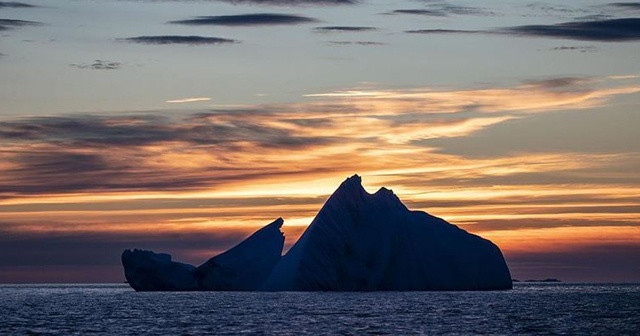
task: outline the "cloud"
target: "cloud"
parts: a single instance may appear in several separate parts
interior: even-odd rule
[[[32,8],[37,7],[37,6],[25,3],[17,2],[12,2],[0,1],[0,9],[3,8]]]
[[[415,15],[432,16],[440,17],[448,15],[446,13],[440,10],[424,9],[397,9],[399,10],[394,10],[389,12],[383,13],[388,15],[403,14]]]
[[[42,24],[39,22],[21,20],[9,19],[0,19],[0,31],[3,31],[13,29],[20,27],[31,26],[37,26]]]
[[[375,31],[378,29],[374,27],[356,26],[326,26],[324,27],[317,27],[313,29],[316,32],[322,33],[341,32],[362,32]]]
[[[612,3],[608,4],[609,6],[616,7],[623,9],[636,10],[640,10],[640,2],[618,2],[616,3]]]
[[[383,169],[387,164],[376,159],[375,152],[381,148],[387,148],[387,155],[393,156],[391,149],[397,148],[401,153],[432,151],[439,145],[428,141],[446,138],[464,138],[492,126],[538,113],[568,109],[584,109],[600,106],[614,96],[640,92],[640,87],[626,86],[602,89],[594,79],[567,77],[532,81],[509,87],[492,87],[462,90],[438,90],[419,88],[408,90],[351,90],[307,95],[312,101],[296,104],[265,105],[242,109],[219,109],[190,114],[166,115],[159,113],[124,115],[78,115],[25,118],[0,122],[0,142],[4,143],[0,155],[0,196],[10,197],[21,194],[88,192],[96,190],[120,192],[150,190],[189,190],[219,187],[245,180],[318,172],[342,174],[365,169]]]
[[[559,78],[554,78],[539,80],[527,80],[523,81],[523,87],[531,87],[543,89],[560,89],[564,91],[577,91],[590,90],[589,85],[595,82],[595,80],[591,78],[583,77],[557,77]]]
[[[30,118],[20,121],[0,123],[0,137],[5,144],[12,143],[0,152],[2,176],[0,186],[0,194],[19,192],[28,194],[98,190],[185,190],[209,186],[258,175],[264,176],[284,174],[300,168],[279,170],[269,173],[269,163],[251,164],[244,160],[258,153],[283,151],[298,152],[326,145],[334,141],[330,135],[321,136],[296,132],[296,125],[283,120],[277,123],[269,111],[251,113],[218,111],[198,114],[176,119],[148,115],[130,116],[77,116]],[[29,149],[23,146],[28,143],[35,145]]]
[[[509,27],[499,29],[487,30],[463,30],[433,29],[411,30],[405,31],[406,33],[423,34],[503,34],[517,36],[555,38],[588,41],[607,42],[623,42],[640,40],[640,18],[626,18],[622,19],[615,19],[571,22],[548,25],[532,25]]]
[[[513,120],[478,132],[475,136],[475,141],[471,141],[467,138],[434,139],[429,141],[430,145],[437,147],[442,152],[469,157],[499,157],[519,151],[525,151],[529,153],[539,153],[544,152],[551,148],[563,152],[614,153],[635,152],[640,151],[640,138],[635,129],[635,123],[640,122],[640,116],[632,115],[618,109],[612,109],[605,112],[599,111],[577,111],[573,113],[567,113],[532,117],[524,120]],[[623,163],[623,157],[617,157],[610,160],[616,160],[619,164]],[[534,130],[544,129],[544,135]],[[566,127],[566,125],[581,125],[578,127]]]
[[[373,41],[328,41],[327,44],[332,45],[336,45],[343,46],[347,45],[348,46],[354,45],[363,46],[378,46],[387,45],[386,43]]]
[[[192,98],[185,98],[181,99],[167,100],[166,103],[178,103],[176,104],[183,103],[187,103],[198,102],[209,101],[212,99],[208,97],[194,97]]]
[[[325,6],[348,5],[355,5],[361,2],[358,0],[220,0],[218,1],[226,2],[234,4],[243,5],[252,5],[275,6]]]
[[[448,4],[433,4],[432,7],[441,9],[440,10],[449,14],[460,15],[468,15],[489,16],[494,16],[495,14],[494,12],[481,8],[465,6],[460,6]]]
[[[454,15],[463,15],[486,16],[494,16],[496,13],[481,8],[464,6],[460,6],[443,3],[433,3],[427,5],[427,9],[398,9],[383,13],[386,15],[415,15],[437,17],[444,17]]]
[[[596,88],[592,79],[587,78],[565,77],[545,80],[527,81],[509,88],[502,88],[496,87],[465,90],[446,90],[442,91],[429,89],[397,90],[350,90],[311,94],[306,97],[331,98],[343,98],[361,110],[383,113],[384,109],[399,111],[409,111],[440,114],[445,113],[475,112],[488,113],[521,112],[533,113],[566,108],[589,108],[597,106],[610,97],[620,94],[628,94],[640,92],[640,87],[634,86],[616,89],[610,88]]]
[[[577,7],[558,4],[552,4],[540,2],[536,2],[525,5],[523,9],[531,11],[531,13],[523,13],[522,16],[527,17],[543,17],[547,18],[551,17],[562,18],[567,18],[574,17],[577,15],[602,15],[600,14],[593,14],[593,8],[586,6]]]
[[[551,48],[551,50],[556,51],[578,51],[582,53],[589,52],[593,52],[598,50],[598,48],[594,46],[558,46],[560,47],[555,47]]]
[[[87,63],[74,64],[70,64],[70,66],[75,67],[80,69],[103,70],[115,70],[120,69],[120,68],[122,64],[119,62],[110,61],[104,60],[95,60],[94,62],[89,64]]]
[[[254,14],[233,15],[215,16],[201,16],[185,20],[172,21],[169,23],[188,25],[210,25],[233,26],[261,26],[284,25],[291,25],[318,22],[318,20],[304,16],[287,14],[263,13],[258,13]]]
[[[122,41],[142,44],[157,45],[180,44],[189,45],[207,45],[228,44],[239,43],[238,40],[216,37],[193,36],[165,35],[158,36],[143,36],[124,38],[118,40]]]
[[[610,42],[631,41],[640,40],[640,18],[624,18],[620,19],[616,19],[593,21],[582,21],[562,23],[551,25],[534,25],[518,26],[500,30],[508,34],[524,36],[558,38],[589,41]]]
[[[463,30],[441,29],[420,29],[418,30],[408,30],[404,33],[419,34],[473,34],[485,34],[490,33],[486,31],[474,30]]]

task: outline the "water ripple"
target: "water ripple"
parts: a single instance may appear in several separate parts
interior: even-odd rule
[[[518,284],[512,291],[480,292],[387,292],[365,293],[300,293],[292,292],[270,293],[221,292],[174,293],[168,292],[138,293],[123,285],[0,285],[0,335],[136,335],[143,334],[166,335],[336,335],[409,335],[413,334],[448,335],[488,334],[493,335],[531,334],[538,335],[576,334],[585,335],[640,335],[640,285],[584,284]]]

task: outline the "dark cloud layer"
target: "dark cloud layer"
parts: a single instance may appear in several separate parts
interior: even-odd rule
[[[25,3],[17,2],[10,2],[0,1],[0,9],[3,8],[30,8],[37,7],[37,6]]]
[[[374,27],[356,26],[326,26],[324,27],[320,27],[314,28],[314,31],[322,33],[339,32],[359,32],[374,31],[378,29]]]
[[[447,14],[442,11],[438,10],[420,9],[397,9],[399,10],[394,10],[390,12],[384,13],[390,15],[401,14],[416,15],[431,16],[435,16],[439,17],[446,16],[446,15]]]
[[[319,20],[303,16],[286,14],[268,13],[257,13],[255,14],[232,15],[214,16],[201,16],[185,20],[171,21],[170,23],[176,24],[193,25],[210,25],[233,26],[260,26],[283,25],[292,25],[316,22]]]
[[[531,37],[542,37],[603,42],[620,42],[640,40],[640,18],[625,18],[621,19],[614,19],[590,21],[582,21],[562,23],[550,25],[531,25],[510,27],[493,30],[465,30],[431,29],[411,30],[405,31],[406,33],[427,34],[501,34]]]
[[[0,160],[12,167],[3,170],[0,179],[0,194],[28,194],[98,190],[169,190],[201,188],[215,184],[227,182],[224,173],[238,180],[272,174],[288,174],[287,170],[268,172],[230,164],[234,159],[227,157],[242,153],[262,152],[269,149],[291,150],[309,148],[337,141],[325,136],[311,137],[299,136],[292,130],[270,126],[270,111],[237,111],[231,112],[215,111],[178,118],[167,118],[150,115],[128,116],[79,116],[30,118],[13,121],[0,122],[0,141],[4,146],[0,151]],[[145,151],[150,145],[170,152],[187,150],[195,155],[204,149],[213,165],[178,171],[171,167],[158,167],[153,163],[159,154]]]
[[[563,23],[552,25],[530,25],[513,27],[502,30],[509,34],[539,37],[545,37],[604,42],[627,41],[640,40],[640,18],[624,18],[622,19],[616,19],[596,21],[583,21]]]
[[[124,38],[119,40],[134,43],[156,45],[178,44],[193,45],[210,45],[221,44],[238,43],[239,41],[231,39],[216,37],[192,36],[164,35],[159,36],[143,36]]]
[[[453,15],[464,15],[487,16],[492,16],[496,14],[492,12],[481,8],[463,6],[459,6],[442,3],[434,3],[428,5],[427,9],[399,9],[384,13],[382,14],[391,15],[417,15],[437,17],[443,17]]]
[[[218,1],[226,2],[234,4],[247,5],[281,6],[324,6],[347,5],[352,5],[356,4],[360,2],[359,0],[220,0]]]
[[[628,262],[635,259],[640,253],[640,246],[636,244],[627,244],[623,243],[609,244],[604,243],[597,245],[589,245],[567,251],[533,251],[525,253],[510,253],[510,251],[503,251],[513,277],[522,280],[534,278],[557,278],[567,282],[578,281],[609,282],[616,278],[616,281],[637,282],[640,268],[637,264]]]
[[[71,265],[75,266],[98,265],[120,265],[120,255],[124,249],[135,248],[154,249],[158,251],[169,251],[179,258],[184,258],[186,253],[191,250],[211,250],[211,256],[240,242],[247,234],[246,229],[219,233],[213,232],[204,235],[200,232],[193,232],[176,237],[159,229],[156,233],[149,232],[141,233],[70,233],[64,234],[46,233],[15,233],[8,231],[0,231],[0,252],[4,256],[19,256],[19,258],[1,258],[0,267],[15,266],[54,266]],[[203,258],[202,260],[188,260],[200,263],[207,260]]]
[[[635,9],[640,10],[640,2],[616,2],[618,3],[613,3],[609,4],[610,6],[617,7],[623,9]]]
[[[417,30],[409,30],[405,31],[406,33],[417,34],[475,34],[490,33],[483,31],[463,30],[441,29],[421,29]]]
[[[34,26],[41,25],[41,23],[32,21],[19,20],[11,19],[0,19],[0,31],[3,31],[26,26]]]

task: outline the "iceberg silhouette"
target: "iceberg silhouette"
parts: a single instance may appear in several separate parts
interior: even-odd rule
[[[366,193],[357,174],[343,182],[329,198],[304,233],[285,255],[281,256],[285,238],[280,230],[284,220],[280,218],[259,230],[238,245],[197,267],[173,261],[170,255],[140,250],[125,250],[122,255],[125,276],[132,288],[138,291],[182,291],[205,290],[254,291],[414,291],[437,290],[496,290],[512,288],[511,276],[500,249],[490,241],[469,233],[439,218],[420,211],[410,211],[390,189],[382,188],[373,194]]]

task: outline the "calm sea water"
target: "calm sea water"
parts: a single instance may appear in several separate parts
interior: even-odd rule
[[[188,293],[138,293],[124,285],[0,285],[0,335],[84,335],[89,334],[122,335],[282,334],[288,335],[309,334],[415,334],[448,335],[489,334],[501,335],[526,334],[554,335],[559,334],[582,335],[640,335],[640,285],[594,284],[517,284],[512,291],[480,292],[401,292],[351,293],[254,293],[210,292]]]

